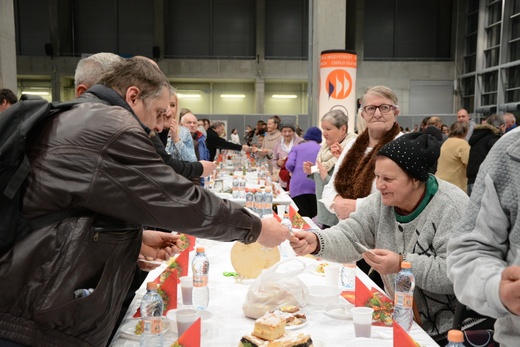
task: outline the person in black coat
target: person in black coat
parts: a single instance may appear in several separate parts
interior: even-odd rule
[[[220,136],[225,130],[225,124],[220,121],[214,121],[207,130],[206,145],[209,151],[210,157],[209,161],[213,161],[215,158],[217,148],[218,149],[226,149],[239,151],[244,150],[245,152],[249,151],[249,146],[245,145],[240,145],[226,140]]]
[[[478,173],[480,166],[493,146],[499,139],[505,130],[505,122],[502,116],[496,115],[492,115],[486,119],[486,124],[483,124],[475,126],[474,131],[471,137],[468,141],[471,147],[467,168],[467,176],[468,180],[467,187],[467,193],[470,195]]]

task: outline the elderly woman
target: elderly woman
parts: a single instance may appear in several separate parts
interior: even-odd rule
[[[467,167],[471,148],[466,138],[468,130],[468,125],[464,122],[456,122],[451,126],[449,138],[442,144],[441,153],[438,161],[437,170],[435,174],[438,178],[445,180],[457,186],[466,192],[467,192]]]
[[[273,155],[271,164],[273,168],[273,181],[279,181],[281,188],[287,188],[287,184],[283,181],[278,179],[278,173],[284,164],[289,155],[289,154],[293,147],[299,144],[303,139],[296,135],[296,126],[291,120],[287,120],[281,124],[281,136],[280,140],[276,143],[273,149]]]
[[[322,144],[317,156],[315,164],[317,164],[318,172],[311,173],[311,168],[315,162],[308,161],[304,162],[303,169],[309,179],[315,180],[315,191],[317,202],[317,222],[321,224],[323,228],[327,228],[338,223],[338,219],[335,213],[330,212],[321,201],[324,186],[329,183],[335,167],[338,158],[332,152],[332,147],[343,150],[349,142],[353,140],[358,136],[352,133],[348,133],[348,116],[341,110],[331,110],[324,115],[321,120],[321,127],[323,130],[323,138],[326,140]]]
[[[362,208],[357,210],[347,219],[339,222],[336,226],[324,231],[317,230],[310,232],[295,232],[290,241],[293,248],[298,255],[313,254],[321,258],[342,263],[353,262],[361,257],[382,275],[385,286],[385,290],[390,297],[394,297],[395,277],[403,260],[411,262],[416,284],[414,299],[421,318],[423,329],[439,343],[445,339],[447,331],[451,328],[456,301],[452,284],[447,277],[445,260],[448,242],[468,203],[468,197],[464,192],[453,185],[428,174],[428,170],[438,158],[440,151],[438,141],[430,135],[416,132],[404,135],[380,148],[376,156],[374,173],[378,192],[367,197]],[[369,248],[373,248],[373,253],[365,252],[355,244],[359,243]]]
[[[375,186],[374,165],[373,158],[381,147],[401,135],[400,128],[396,121],[399,111],[397,104],[398,100],[396,95],[390,88],[383,86],[375,86],[366,91],[361,101],[362,115],[366,122],[366,130],[358,136],[355,142],[351,142],[341,153],[329,183],[324,187],[322,200],[325,206],[329,211],[336,213],[339,219],[345,219],[356,209],[357,199],[363,198],[376,191]]]

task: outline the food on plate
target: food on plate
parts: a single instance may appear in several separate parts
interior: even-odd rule
[[[268,312],[259,318],[255,322],[254,329],[252,335],[262,339],[272,341],[284,335],[285,333],[285,326],[286,322],[284,318],[271,312]]]
[[[283,318],[285,321],[285,327],[292,327],[304,324],[306,321],[306,315],[302,312],[300,312],[300,308],[297,306],[284,306],[277,310],[271,311],[276,315]]]
[[[296,213],[293,217],[292,222],[293,228],[296,228],[301,229],[305,226],[306,222],[305,221],[299,213]]]
[[[329,264],[325,262],[324,263],[320,263],[316,268],[316,272],[325,274],[325,270],[324,270],[326,266],[329,266]]]
[[[137,323],[135,329],[135,335],[141,335],[143,331],[143,321],[141,320],[137,320]]]
[[[373,320],[384,323],[387,326],[392,326],[393,301],[385,300],[384,296],[379,292],[375,292],[368,302],[367,302],[366,306],[374,309],[373,316]]]
[[[251,335],[245,335],[240,339],[239,347],[314,347],[313,342],[310,335],[302,333],[294,334],[288,333],[273,341],[266,341]]]

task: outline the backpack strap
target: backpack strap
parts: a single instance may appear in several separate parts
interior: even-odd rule
[[[19,189],[23,183],[28,174],[30,170],[30,164],[26,155],[22,162],[8,183],[3,193],[7,197],[12,200]]]

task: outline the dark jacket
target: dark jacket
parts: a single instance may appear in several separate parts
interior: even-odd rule
[[[499,129],[489,124],[482,125],[477,125],[474,127],[474,131],[468,142],[471,147],[467,167],[467,172],[468,184],[472,184],[474,183],[479,170],[480,166],[493,146],[501,137],[501,133]]]
[[[246,243],[256,241],[261,229],[261,221],[236,204],[220,199],[210,192],[177,175],[158,155],[145,129],[122,98],[113,106],[92,102],[80,104],[46,122],[33,137],[28,149],[32,170],[25,184],[22,213],[29,218],[61,210],[79,210],[80,214],[35,230],[0,258],[0,338],[28,345],[47,346],[105,346],[116,321],[122,302],[131,282],[141,244],[141,224],[184,232],[200,237],[223,241],[239,240]],[[82,288],[93,288],[94,292],[85,298],[74,299],[73,291]]]
[[[237,144],[227,141],[219,136],[212,128],[207,128],[207,135],[206,144],[210,154],[210,161],[213,161],[215,157],[217,148],[222,149],[227,149],[241,151],[242,149],[242,145]]]

